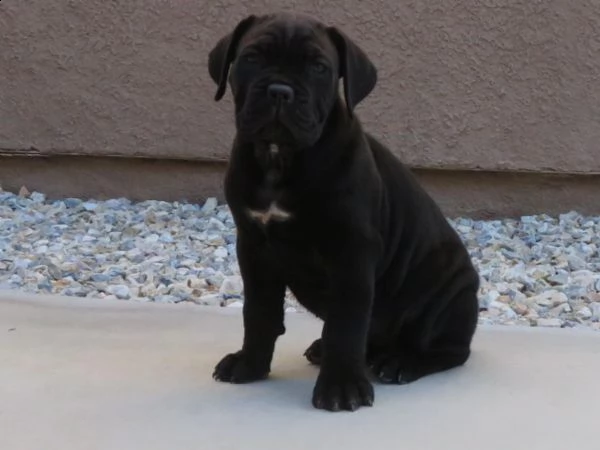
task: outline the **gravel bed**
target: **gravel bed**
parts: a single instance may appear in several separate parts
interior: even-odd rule
[[[43,194],[27,192],[24,187],[18,195],[0,190],[0,289],[15,289],[35,293],[52,293],[72,296],[172,303],[186,302],[227,307],[242,307],[243,289],[235,252],[235,228],[229,209],[211,197],[203,205],[157,201],[132,202],[126,199],[90,201],[72,198],[48,202]],[[481,323],[551,327],[583,327],[600,330],[600,217],[588,217],[572,212],[555,217],[540,215],[512,219],[485,221],[460,218],[449,220],[467,245],[481,276]],[[303,311],[288,291],[285,308],[288,312]]]

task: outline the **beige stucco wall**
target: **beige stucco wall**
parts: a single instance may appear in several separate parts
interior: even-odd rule
[[[232,135],[232,107],[229,99],[219,104],[213,102],[214,88],[206,69],[207,53],[216,40],[246,14],[279,8],[315,13],[329,23],[341,26],[365,48],[379,69],[381,79],[373,95],[358,108],[367,127],[382,138],[409,164],[422,167],[600,173],[600,2],[593,0],[260,0],[113,0],[9,0],[0,2],[0,148],[2,153],[116,155],[225,160]]]

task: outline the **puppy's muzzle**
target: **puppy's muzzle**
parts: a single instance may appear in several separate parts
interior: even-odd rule
[[[292,87],[286,84],[276,83],[272,83],[267,88],[267,95],[270,102],[276,106],[280,106],[284,104],[290,104],[294,102],[295,95],[294,91]]]

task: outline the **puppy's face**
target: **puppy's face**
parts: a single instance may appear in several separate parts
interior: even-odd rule
[[[238,132],[248,137],[287,145],[310,146],[318,140],[335,98],[338,84],[338,62],[336,50],[323,28],[314,23],[284,18],[271,18],[254,25],[241,40],[236,57],[231,68],[230,83],[236,106],[236,121]]]
[[[246,139],[258,142],[275,143],[296,149],[313,146],[319,139],[332,109],[338,97],[338,81],[343,76],[349,114],[355,105],[371,91],[376,81],[376,71],[364,53],[339,31],[307,17],[287,14],[258,17],[251,16],[241,21],[233,32],[220,40],[209,56],[209,71],[218,88],[216,100],[223,96],[228,80],[234,97],[236,112],[236,124],[238,133]]]

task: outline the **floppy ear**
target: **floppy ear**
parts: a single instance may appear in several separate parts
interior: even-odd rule
[[[377,81],[377,70],[373,64],[361,48],[342,32],[334,27],[328,27],[327,31],[337,50],[339,62],[340,77],[343,77],[344,94],[348,112],[351,117],[355,107],[374,89]]]
[[[245,33],[250,29],[256,18],[253,14],[239,22],[233,32],[221,38],[210,52],[208,65],[209,73],[211,77],[218,87],[215,97],[215,101],[219,101],[225,93],[230,65],[234,59],[239,42]]]

